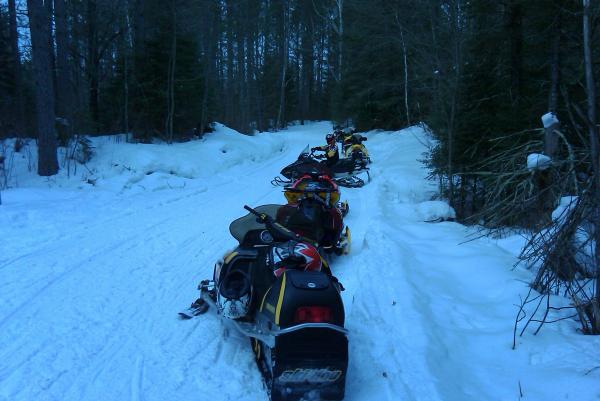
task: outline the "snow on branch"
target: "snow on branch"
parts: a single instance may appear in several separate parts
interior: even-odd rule
[[[552,159],[545,155],[536,153],[532,153],[527,156],[527,168],[530,170],[544,170],[552,165]]]
[[[549,128],[553,126],[554,125],[559,123],[559,121],[556,115],[552,112],[547,112],[549,113],[544,114],[541,118],[544,128]]]

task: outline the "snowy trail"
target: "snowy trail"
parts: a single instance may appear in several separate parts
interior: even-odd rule
[[[236,244],[227,231],[229,222],[243,214],[243,204],[281,203],[284,195],[268,181],[293,159],[306,144],[319,145],[331,125],[319,122],[305,127],[292,127],[285,133],[264,134],[253,138],[232,136],[222,140],[216,134],[190,151],[186,146],[166,152],[160,147],[126,148],[103,145],[98,163],[111,168],[99,171],[103,178],[95,189],[77,189],[67,180],[50,190],[45,183],[3,193],[4,205],[0,207],[0,238],[13,240],[0,242],[0,400],[90,400],[268,400],[246,339],[226,333],[218,321],[209,316],[184,322],[176,320],[176,313],[197,297],[196,283],[211,276],[214,262]],[[346,401],[387,400],[516,400],[520,383],[529,400],[570,399],[585,401],[600,398],[600,371],[583,374],[598,365],[600,340],[573,336],[568,330],[553,326],[534,339],[524,340],[516,351],[510,350],[514,308],[530,272],[512,269],[514,254],[485,239],[462,244],[472,230],[455,223],[424,223],[444,213],[444,204],[429,201],[435,190],[419,163],[427,138],[421,130],[414,128],[395,133],[371,132],[367,144],[373,158],[373,181],[361,189],[342,189],[342,199],[349,199],[350,213],[346,220],[352,231],[352,254],[337,258],[331,267],[347,289],[343,294],[350,333],[350,357]],[[126,165],[133,170],[135,162],[148,167],[116,174],[117,165]],[[189,161],[218,154],[216,165]],[[151,152],[163,152],[160,161]]]

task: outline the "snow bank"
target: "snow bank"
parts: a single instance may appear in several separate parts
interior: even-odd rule
[[[428,222],[434,222],[452,220],[456,219],[456,214],[453,208],[447,203],[443,201],[425,201],[427,202],[422,202],[416,205],[416,210],[422,220]]]
[[[254,137],[243,135],[221,124],[216,123],[214,132],[206,135],[203,140],[197,140],[185,143],[165,144],[134,144],[115,141],[116,136],[90,138],[96,155],[84,166],[72,161],[68,167],[64,149],[59,149],[59,159],[62,167],[57,175],[50,178],[41,178],[33,174],[37,169],[37,150],[34,142],[29,142],[19,154],[14,154],[15,162],[9,183],[10,187],[34,186],[43,187],[58,187],[78,189],[91,185],[110,190],[149,190],[153,191],[191,185],[195,179],[206,179],[234,166],[244,166],[248,169],[285,150],[285,143],[281,137],[268,134],[259,134]],[[7,150],[12,149],[12,141],[7,141]]]

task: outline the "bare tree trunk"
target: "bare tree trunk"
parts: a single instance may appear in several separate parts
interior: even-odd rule
[[[450,91],[451,92],[450,109],[447,122],[448,136],[448,167],[449,189],[449,202],[454,207],[454,176],[453,155],[454,139],[456,124],[456,118],[458,111],[458,92],[460,85],[462,70],[462,28],[460,24],[461,16],[461,7],[460,0],[455,0],[451,7],[451,14],[453,30],[453,41],[452,66],[454,73],[454,77]]]
[[[303,41],[303,74],[304,86],[302,103],[302,107],[304,115],[304,118],[311,119],[313,118],[312,112],[311,101],[313,93],[314,75],[314,22],[312,17],[309,18],[309,25],[304,26],[305,34],[305,38]]]
[[[600,334],[600,160],[598,130],[596,119],[596,96],[595,83],[593,73],[593,69],[591,35],[591,19],[590,0],[583,0],[583,7],[584,9],[583,22],[584,56],[586,83],[588,128],[590,139],[591,155],[593,171],[593,185],[594,207],[593,220],[594,228],[596,277],[595,288],[595,296],[592,302],[592,307],[593,315],[591,319],[593,334]]]
[[[521,97],[522,80],[523,74],[522,72],[523,68],[522,56],[523,42],[522,15],[522,8],[518,1],[519,0],[512,0],[509,2],[508,13],[508,26],[510,34],[511,83],[511,96],[515,105],[519,104]]]
[[[297,117],[300,121],[300,125],[304,125],[305,111],[303,99],[305,98],[304,93],[305,89],[304,76],[304,55],[303,48],[305,44],[304,41],[304,36],[301,34],[302,30],[302,24],[299,24],[298,37],[298,45],[296,55],[297,65],[296,63],[297,81],[297,102],[298,106],[297,111]]]
[[[261,94],[261,90],[260,86],[257,81],[258,81],[260,74],[260,69],[264,64],[263,58],[260,53],[259,43],[260,34],[258,30],[255,30],[253,45],[254,49],[254,53],[253,74],[255,78],[254,84],[255,90],[254,96],[256,104],[256,109],[257,127],[259,132],[262,132],[267,129],[266,125],[264,121],[263,112],[263,100]]]
[[[558,93],[560,77],[560,57],[561,35],[561,26],[562,26],[560,13],[556,16],[556,20],[553,27],[554,29],[554,35],[551,59],[551,89],[549,95],[549,112],[556,112],[558,101]]]
[[[63,127],[68,130],[69,138],[72,133],[72,127],[73,121],[71,113],[72,109],[72,89],[68,59],[69,46],[68,39],[69,35],[67,25],[65,0],[55,0],[56,45],[57,53],[57,81],[56,91],[57,109],[56,107],[57,116],[64,119]]]
[[[552,222],[552,212],[556,205],[556,194],[554,188],[554,177],[552,169],[535,171],[533,176],[537,194],[537,213],[531,216],[540,229]],[[552,28],[554,29],[554,37],[550,59],[551,84],[548,99],[548,109],[549,113],[556,113],[558,98],[559,79],[560,43],[560,15],[557,15],[556,19]],[[557,121],[551,124],[544,123],[544,154],[553,159],[558,152],[558,133],[561,124]]]
[[[331,20],[330,11],[325,14],[320,13],[317,7],[317,2],[313,0],[313,8],[319,17],[327,22],[328,26],[332,28],[338,38],[337,49],[337,67],[333,61],[329,67],[333,71],[332,76],[339,83],[342,78],[343,56],[343,37],[344,33],[343,12],[344,0],[333,0],[334,6],[334,21]],[[334,53],[335,51],[331,47],[329,53]]]
[[[130,0],[125,0],[124,29],[125,34],[123,55],[124,71],[124,78],[123,82],[124,98],[123,112],[124,128],[127,142],[130,142],[129,133],[130,129],[129,116],[129,81],[130,79],[129,74],[130,62],[129,60],[133,52],[133,38],[130,14]]]
[[[285,125],[285,99],[286,79],[288,59],[289,58],[288,51],[288,45],[289,37],[288,39],[289,27],[289,0],[286,0],[284,4],[283,17],[283,41],[282,64],[282,70],[280,94],[280,99],[278,116],[276,125],[278,129],[283,129]]]
[[[343,37],[344,33],[343,14],[343,0],[335,0],[336,2],[338,18],[337,35],[338,33],[338,64],[337,81],[341,82],[342,78],[343,56]]]
[[[551,86],[549,96],[548,111],[556,114],[558,98],[558,92],[560,76],[560,44],[561,30],[560,15],[558,15],[554,27],[554,38],[552,47],[552,51],[550,63],[551,67]],[[544,144],[544,153],[552,158],[556,154],[558,146],[558,137],[555,131],[561,128],[559,124],[556,124],[549,127],[545,127]]]
[[[48,28],[48,40],[50,52],[50,62],[54,88],[58,87],[57,86],[56,75],[56,61],[54,51],[53,27],[53,23],[54,7],[53,0],[43,0],[46,11],[47,20]],[[55,103],[56,101],[56,91],[55,93]]]
[[[216,70],[215,61],[217,57],[215,53],[218,39],[217,34],[217,22],[219,19],[219,13],[214,7],[210,7],[204,15],[203,22],[206,28],[204,29],[205,35],[201,38],[202,53],[204,54],[203,61],[203,90],[201,112],[198,130],[199,138],[203,137],[205,128],[208,123],[208,111],[209,89],[211,81]]]
[[[13,57],[12,62],[12,70],[14,82],[14,108],[13,106],[14,114],[15,131],[18,137],[25,136],[25,123],[24,108],[23,93],[21,71],[20,51],[18,41],[18,33],[15,0],[8,0],[9,17],[10,43]]]
[[[408,89],[408,67],[407,52],[407,48],[404,39],[403,29],[397,12],[396,13],[396,20],[398,27],[400,30],[400,34],[401,42],[403,50],[404,74],[404,92],[405,108],[407,123],[410,127],[411,123],[409,110]]]
[[[552,48],[552,53],[550,58],[551,76],[551,83],[548,101],[548,111],[552,113],[556,113],[557,108],[560,73],[560,35],[561,37],[560,15],[557,15],[554,25],[554,36]],[[552,158],[557,151],[558,143],[558,137],[554,131],[560,128],[560,124],[554,124],[551,126],[545,127],[544,148],[544,153]]]
[[[99,92],[99,79],[98,75],[99,71],[98,46],[97,23],[97,7],[96,0],[88,0],[87,3],[88,44],[87,67],[89,86],[89,103],[90,115],[92,122],[94,131],[98,132],[99,111],[98,96]]]
[[[246,55],[244,41],[245,36],[244,31],[244,25],[242,20],[238,25],[236,37],[237,51],[237,71],[238,101],[238,113],[239,118],[238,125],[242,133],[250,133],[249,120],[249,114],[247,108],[248,103],[246,95],[247,91],[247,84],[248,80],[246,76]],[[238,14],[237,19],[243,19],[244,11],[240,3],[237,7]]]
[[[225,109],[226,120],[229,125],[237,128],[237,116],[235,112],[235,106],[234,96],[235,92],[234,79],[234,58],[233,53],[234,33],[233,26],[234,22],[233,11],[234,3],[232,0],[228,0],[226,6],[227,30],[226,48],[227,50],[227,65],[226,72],[227,70],[225,85],[226,90]]]
[[[36,116],[38,135],[38,174],[42,176],[50,176],[58,173],[57,146],[55,132],[54,92],[50,54],[47,16],[41,0],[28,0],[28,14],[30,22],[30,27],[34,72],[36,84]]]
[[[172,33],[171,50],[169,59],[167,89],[167,96],[168,102],[167,117],[165,127],[166,135],[170,144],[173,140],[173,121],[175,109],[175,95],[174,91],[175,85],[176,49],[177,42],[176,21],[176,7],[175,0],[171,0],[172,14],[172,27],[173,31]]]

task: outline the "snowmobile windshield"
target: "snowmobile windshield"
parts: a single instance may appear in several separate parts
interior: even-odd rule
[[[265,224],[257,221],[257,217],[249,212],[248,214],[235,220],[230,224],[229,229],[231,234],[237,241],[241,243],[248,232],[255,230],[262,230],[266,229]],[[256,211],[260,213],[264,213],[270,216],[274,219],[276,218],[277,212],[281,205],[273,204],[257,206]]]
[[[309,145],[305,145],[307,146],[300,152],[298,159],[305,158],[303,157],[307,157],[311,154],[310,153]]]

